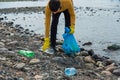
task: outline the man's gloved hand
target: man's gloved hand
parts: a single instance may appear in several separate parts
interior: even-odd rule
[[[75,29],[74,25],[71,25],[70,28],[70,34],[73,34],[75,30],[73,29]]]
[[[43,52],[44,51],[50,47],[50,39],[48,38],[44,38],[44,43],[42,47]]]

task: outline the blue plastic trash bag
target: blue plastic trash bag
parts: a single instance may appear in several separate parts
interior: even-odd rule
[[[71,54],[75,54],[79,52],[80,51],[80,47],[78,45],[73,34],[69,34],[70,29],[67,27],[65,27],[65,33],[63,35],[64,41],[62,45],[63,51],[64,49],[65,54],[69,54],[67,55]]]

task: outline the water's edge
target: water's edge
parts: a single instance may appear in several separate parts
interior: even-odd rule
[[[18,8],[8,8],[0,9],[0,13],[2,14],[9,13],[18,13],[25,12],[23,13],[28,12],[35,12],[44,11],[44,8],[46,7],[22,7]]]

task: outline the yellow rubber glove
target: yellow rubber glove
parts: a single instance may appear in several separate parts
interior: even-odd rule
[[[44,41],[44,45],[43,43],[42,50],[44,51],[50,47],[50,39],[49,38],[45,38]]]
[[[74,25],[71,25],[70,28],[70,34],[73,34],[75,30],[73,29],[75,29]]]

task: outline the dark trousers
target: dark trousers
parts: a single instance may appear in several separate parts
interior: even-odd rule
[[[61,13],[61,12],[56,14],[52,14],[52,18],[51,29],[50,35],[51,47],[55,49],[56,41],[57,27],[59,21],[59,17]],[[70,25],[70,15],[68,11],[69,10],[64,10],[66,11],[63,11],[65,19],[65,27],[69,27]]]

